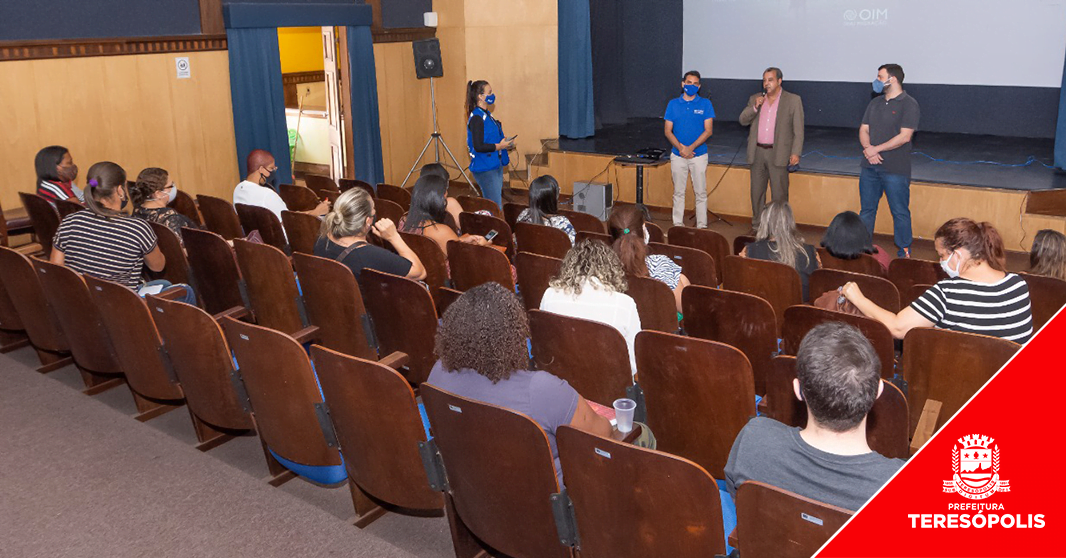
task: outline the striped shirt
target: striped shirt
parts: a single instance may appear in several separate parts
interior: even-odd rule
[[[52,244],[64,254],[65,265],[80,273],[94,277],[115,282],[136,289],[142,282],[141,274],[145,255],[156,248],[157,238],[149,224],[142,220],[126,216],[104,217],[87,210],[81,210],[65,217],[58,228]]]
[[[1029,292],[1026,282],[1016,274],[1008,273],[1003,279],[994,283],[981,283],[961,278],[942,280],[929,289],[911,304],[912,308],[939,328],[998,337],[1023,344],[1033,335],[1033,325]]]
[[[55,182],[46,180],[42,180],[39,185],[37,191],[38,195],[46,199],[54,204],[58,200],[66,200],[73,197],[77,197],[71,182]]]
[[[664,283],[671,289],[676,289],[679,283],[682,268],[667,256],[659,254],[646,255],[645,261],[650,277]]]

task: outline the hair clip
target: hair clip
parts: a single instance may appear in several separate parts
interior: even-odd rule
[[[626,228],[623,231],[624,234],[628,234],[630,233],[630,229]]]
[[[95,187],[99,185],[98,181],[95,179],[90,179],[88,182],[89,185]]]

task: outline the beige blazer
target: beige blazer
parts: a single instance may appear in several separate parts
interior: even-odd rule
[[[778,103],[772,160],[775,166],[787,166],[790,155],[802,155],[804,139],[804,115],[801,97],[782,89]],[[742,125],[750,126],[747,159],[748,164],[752,164],[757,146],[759,111],[754,110],[755,102],[762,94],[754,94],[749,99],[747,105],[740,115],[739,120]]]

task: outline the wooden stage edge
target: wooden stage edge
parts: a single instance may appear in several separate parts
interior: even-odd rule
[[[911,182],[912,229],[916,239],[931,240],[938,227],[951,218],[964,217],[991,222],[1000,232],[1009,251],[1029,251],[1034,234],[1041,229],[1051,229],[1066,233],[1066,217],[1026,213],[1027,191],[920,182]],[[791,174],[789,199],[798,223],[825,227],[840,211],[859,211],[858,177],[801,172]],[[614,156],[549,150],[530,170],[531,179],[548,173],[558,179],[562,193],[572,194],[574,182],[608,182],[613,183],[616,201],[635,202],[636,169],[610,163]],[[708,207],[717,213],[751,218],[749,168],[710,164],[707,171]],[[672,206],[672,183],[668,163],[644,170],[644,202],[650,206],[668,208]],[[892,218],[886,201],[882,199],[877,216],[876,233],[892,234]],[[694,209],[694,200],[690,184],[686,198],[686,209]]]

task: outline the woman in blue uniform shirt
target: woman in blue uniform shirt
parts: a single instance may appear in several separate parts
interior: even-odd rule
[[[508,142],[503,133],[501,123],[491,116],[495,102],[495,96],[490,85],[485,80],[476,80],[467,84],[466,107],[468,115],[468,132],[467,139],[471,162],[469,167],[482,191],[483,197],[492,201],[502,208],[503,169],[509,164],[508,150],[514,148],[513,136]]]

